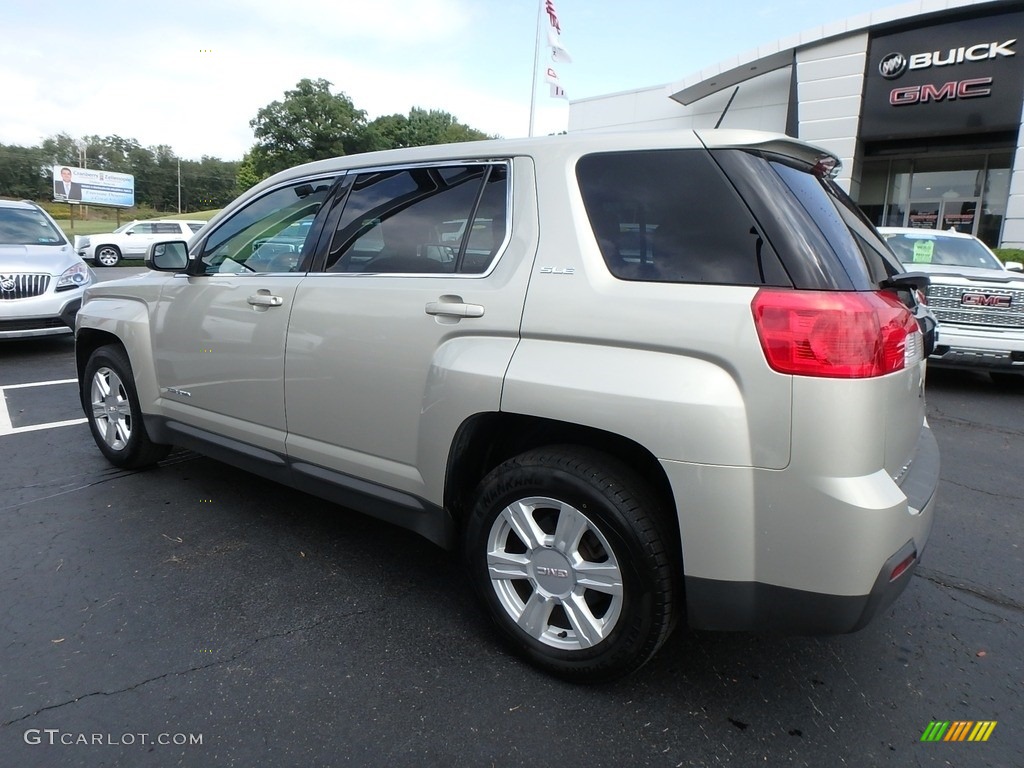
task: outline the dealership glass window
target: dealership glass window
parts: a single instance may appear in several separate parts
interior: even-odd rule
[[[1012,153],[1007,151],[990,155],[982,198],[982,208],[978,227],[977,236],[993,248],[999,245],[1001,229],[1005,216],[1009,193],[1012,159]]]
[[[866,160],[863,165],[858,204],[868,217],[871,222],[877,226],[903,226],[906,214],[906,206],[909,189],[911,160],[885,160]]]
[[[982,180],[984,174],[983,157],[957,157],[921,158],[914,160],[913,175],[910,191],[911,199],[945,199],[976,198],[981,194]]]
[[[858,204],[873,223],[879,226],[906,226],[924,228],[954,229],[974,234],[994,248],[998,243],[1009,191],[1009,172],[1011,157],[1010,152],[994,152],[986,154],[933,156],[912,158],[868,159],[863,164]]]

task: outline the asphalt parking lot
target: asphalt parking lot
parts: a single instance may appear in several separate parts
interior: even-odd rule
[[[188,452],[176,451],[157,468],[142,472],[115,470],[96,451],[77,404],[72,341],[68,338],[0,345],[0,766],[270,765],[506,766],[547,764],[605,766],[870,766],[887,765],[1024,766],[1024,503],[1020,489],[1024,451],[1024,390],[997,390],[982,375],[931,372],[928,414],[944,455],[936,525],[922,564],[902,598],[868,628],[848,637],[800,638],[678,631],[654,661],[631,678],[602,687],[572,687],[536,672],[505,653],[473,600],[458,560],[418,537]],[[923,742],[921,737],[932,721],[996,722],[986,742]]]

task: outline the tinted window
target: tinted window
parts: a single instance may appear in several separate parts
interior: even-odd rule
[[[777,160],[771,164],[823,233],[851,279],[858,285],[880,283],[901,270],[889,254],[881,239],[860,210],[832,180],[819,178],[813,174]]]
[[[608,269],[618,278],[629,280],[755,285],[788,283],[785,275],[758,232],[752,215],[705,150],[665,150],[594,154],[582,158],[577,165],[577,177],[589,219]]]
[[[160,234],[181,234],[182,226],[177,223],[162,223],[158,222],[154,225],[155,233]]]
[[[308,236],[312,228],[311,224],[328,193],[332,179],[319,179],[314,181],[304,181],[276,189],[251,202],[214,230],[206,240],[201,257],[207,274],[222,273],[290,272],[298,270],[314,245]]]
[[[204,225],[201,223],[189,223],[188,226],[192,233],[198,232]]]
[[[408,169],[360,174],[354,181],[331,243],[325,269],[334,272],[395,273],[447,273],[484,271],[498,251],[505,235],[505,210],[507,202],[507,169],[503,166],[471,165]]]
[[[798,163],[793,159],[751,150],[715,150],[711,154],[750,207],[796,288],[820,290],[875,290],[888,278],[901,271],[901,267],[862,212],[832,180],[820,177],[810,165]]]
[[[131,234],[153,234],[155,230],[155,225],[151,223],[138,223],[131,227],[127,232]]]

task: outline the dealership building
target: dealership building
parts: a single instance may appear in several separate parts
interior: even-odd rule
[[[1024,248],[1024,6],[1020,0],[923,0],[819,27],[736,56],[673,83],[571,102],[568,131],[728,128],[757,129],[785,133],[828,149],[843,161],[838,179],[876,225],[955,229],[977,235],[992,246]]]

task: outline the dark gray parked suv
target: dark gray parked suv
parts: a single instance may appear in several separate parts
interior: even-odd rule
[[[420,148],[337,158],[285,171],[250,190],[189,241],[152,246],[147,276],[92,287],[78,316],[77,353],[82,401],[100,451],[118,467],[153,464],[173,445],[186,446],[340,503],[406,527],[464,554],[467,576],[510,647],[550,672],[575,680],[604,680],[636,669],[656,652],[677,622],[712,629],[847,632],[863,626],[904,589],[928,539],[939,469],[937,447],[925,420],[924,363],[933,340],[918,322],[921,280],[909,275],[829,175],[836,159],[784,136],[745,132],[577,135]]]

